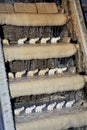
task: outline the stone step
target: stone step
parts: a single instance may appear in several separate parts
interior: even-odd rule
[[[78,90],[82,88],[84,88],[85,85],[87,81],[87,78],[83,76],[77,75],[70,75],[62,76],[55,75],[51,76],[44,76],[36,78],[29,78],[31,77],[24,79],[26,78],[22,78],[11,81],[9,81],[9,86],[11,94],[11,95],[13,98],[16,97],[28,95],[32,95],[36,94],[34,95],[41,94],[49,94],[57,92],[69,91],[74,90]]]
[[[87,113],[86,108],[73,108],[67,109],[69,108],[65,109],[67,110],[57,111],[56,110],[52,112],[51,110],[51,112],[41,113],[37,114],[36,112],[36,115],[33,114],[22,117],[23,116],[16,117],[16,130],[30,130],[28,129],[33,130],[58,130],[56,129],[60,130],[67,129],[71,127],[77,127],[86,126],[87,124]]]
[[[77,46],[73,44],[65,43],[59,43],[57,44],[46,44],[40,45],[42,44],[30,45],[13,45],[9,46],[11,45],[5,46],[3,47],[5,59],[6,61],[19,60],[24,60],[37,59],[41,59],[56,58],[60,58],[74,56],[72,55],[76,54],[77,50]]]

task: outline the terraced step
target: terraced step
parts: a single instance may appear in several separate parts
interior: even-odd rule
[[[11,95],[13,98],[16,97],[28,95],[41,94],[51,94],[51,93],[67,91],[74,90],[78,90],[84,87],[87,80],[85,79],[87,78],[79,75],[68,75],[66,76],[44,76],[37,78],[28,78],[24,79],[20,78],[19,80],[14,80],[9,82],[9,84]]]
[[[33,130],[57,130],[55,129],[61,130],[66,129],[72,127],[76,127],[85,126],[87,123],[87,115],[86,117],[87,113],[86,108],[68,108],[65,110],[61,110],[63,111],[54,110],[52,113],[52,111],[50,112],[42,113],[27,115],[23,117],[24,116],[20,116],[16,117],[16,130],[30,130],[28,129]]]
[[[5,13],[1,13],[0,16],[0,24],[14,25],[21,26],[60,26],[66,24],[67,20],[67,18],[65,14],[34,14],[20,13],[9,13],[11,14],[7,13],[7,14]]]
[[[25,60],[34,59],[41,59],[54,58],[58,58],[69,57],[73,55],[77,52],[77,46],[73,44],[65,43],[61,44],[63,43],[60,43],[56,44],[50,44],[38,45],[40,44],[34,45],[18,45],[4,46],[3,51],[4,49],[4,54],[6,62],[7,61],[18,60],[22,60],[27,59]]]
[[[65,14],[58,13],[58,10],[56,5],[55,2],[53,3],[35,3],[37,4],[33,3],[20,3],[8,4],[0,3],[0,24],[14,25],[23,26],[48,26],[46,25],[52,26],[56,25],[58,26],[66,24],[67,20],[67,18]]]

